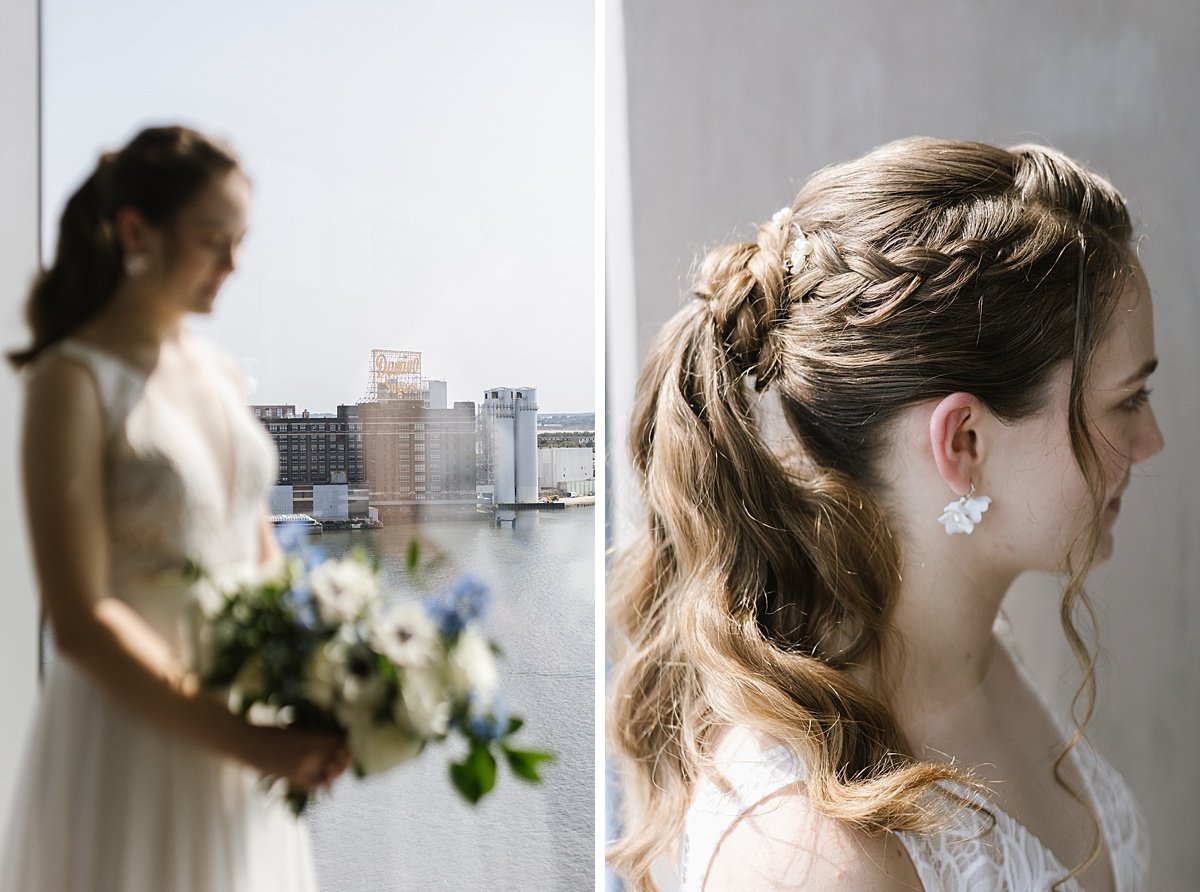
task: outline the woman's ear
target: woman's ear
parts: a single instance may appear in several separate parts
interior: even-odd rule
[[[978,479],[985,448],[983,433],[985,416],[991,415],[978,398],[970,394],[959,392],[945,397],[934,408],[929,424],[930,445],[939,474],[953,492],[965,496],[973,481]]]
[[[144,254],[149,248],[148,242],[150,226],[143,215],[136,208],[126,205],[119,208],[116,213],[114,223],[115,236],[125,255],[133,255]]]

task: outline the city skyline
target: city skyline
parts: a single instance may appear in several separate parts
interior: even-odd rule
[[[496,382],[472,392],[472,395],[459,397],[453,382],[437,374],[427,373],[422,362],[418,367],[419,380],[427,384],[431,381],[444,383],[446,387],[446,403],[451,406],[456,402],[473,402],[478,405],[483,401],[485,392],[499,388],[522,389],[531,388],[539,392],[538,415],[560,415],[595,414],[594,409],[553,408],[549,410],[541,407],[540,392],[537,381],[514,384],[507,382]],[[252,374],[247,373],[249,396],[248,403],[253,406],[293,405],[298,413],[307,410],[311,415],[336,414],[336,405],[354,405],[373,401],[370,383],[373,359],[365,364],[368,370],[364,375],[365,384],[361,394],[352,398],[340,399],[333,405],[333,409],[314,407],[283,394],[279,399],[262,399],[257,382]],[[385,352],[403,352],[423,355],[423,351],[402,351],[388,350]],[[379,348],[373,348],[372,355],[385,351]]]
[[[413,7],[360,0],[341,5],[273,0],[248,5],[214,0],[203,7],[128,0],[120,16],[80,0],[45,0],[44,21],[42,180],[44,258],[53,253],[61,207],[104,150],[116,149],[145,125],[180,122],[230,142],[252,181],[253,206],[239,265],[218,296],[212,317],[196,319],[194,328],[230,353],[256,385],[250,401],[332,406],[366,393],[368,355],[374,346],[419,346],[434,377],[451,382],[455,399],[474,399],[491,386],[537,386],[547,411],[596,411],[593,6],[579,0],[517,0],[501,7],[479,0]],[[184,44],[161,38],[186,33]]]

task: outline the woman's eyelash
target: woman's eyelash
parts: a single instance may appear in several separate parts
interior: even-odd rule
[[[1139,409],[1147,403],[1153,390],[1143,387],[1121,403],[1121,408],[1132,411]]]

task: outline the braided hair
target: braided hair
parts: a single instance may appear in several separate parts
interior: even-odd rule
[[[903,568],[879,471],[892,420],[909,405],[963,391],[974,394],[1005,422],[1025,418],[1045,406],[1051,374],[1064,361],[1071,365],[1069,424],[1073,451],[1093,494],[1094,520],[1082,551],[1089,559],[1070,567],[1061,605],[1064,630],[1084,670],[1079,727],[1085,726],[1094,702],[1094,656],[1076,626],[1076,607],[1091,615],[1082,581],[1096,547],[1104,484],[1082,404],[1087,368],[1130,269],[1132,229],[1124,203],[1111,184],[1057,151],[1033,145],[1004,149],[976,143],[909,138],[813,175],[789,207],[758,227],[754,240],[717,247],[700,263],[693,300],[667,324],[652,347],[640,378],[629,442],[646,509],[643,533],[613,559],[608,606],[614,661],[609,727],[613,750],[625,764],[630,803],[625,835],[609,856],[636,888],[653,888],[649,868],[677,840],[697,777],[711,766],[714,733],[726,724],[748,725],[791,745],[808,767],[808,793],[815,809],[868,831],[930,831],[946,816],[928,802],[945,781],[972,782],[955,768],[916,760],[881,694],[856,683],[847,670],[870,663],[881,651]],[[776,394],[793,438],[787,456],[770,447],[756,414],[757,390]],[[809,243],[802,262],[791,262],[797,237]]]

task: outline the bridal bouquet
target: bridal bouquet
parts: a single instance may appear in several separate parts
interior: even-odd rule
[[[538,765],[553,755],[512,746],[510,738],[522,725],[521,718],[507,716],[497,696],[496,646],[477,627],[487,602],[487,590],[476,577],[463,576],[439,597],[385,603],[379,585],[379,565],[359,549],[344,558],[323,560],[318,553],[293,550],[281,564],[260,567],[239,579],[216,580],[194,564],[187,571],[195,581],[200,618],[197,655],[202,684],[226,696],[232,708],[254,721],[343,733],[358,777],[380,773],[419,754],[426,745],[456,735],[466,740],[466,756],[449,766],[453,786],[473,804],[494,788],[498,755],[519,778],[539,783]],[[308,794],[292,789],[287,798],[297,815],[307,806]],[[418,563],[415,543],[409,551],[409,569]]]

